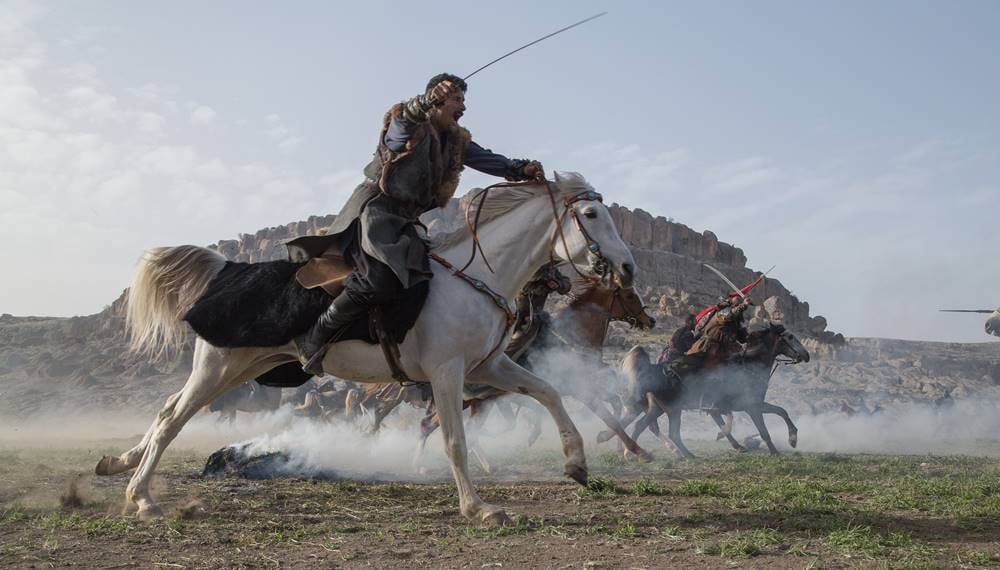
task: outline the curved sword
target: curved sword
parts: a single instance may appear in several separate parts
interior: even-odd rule
[[[462,79],[467,80],[474,75],[490,66],[515,53],[560,33],[600,17],[607,14],[607,12],[602,12],[548,34],[503,55],[486,64],[472,72]]]
[[[712,266],[708,264],[702,264],[718,276],[727,284],[732,288],[734,292],[738,294],[743,300],[747,299],[746,295],[731,281],[720,271]]]

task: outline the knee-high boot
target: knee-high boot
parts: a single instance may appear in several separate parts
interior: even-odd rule
[[[307,333],[296,340],[300,351],[307,361],[303,366],[304,371],[319,376],[323,374],[322,362],[329,344],[341,336],[350,324],[367,312],[368,307],[352,299],[345,291],[336,297],[327,309]]]

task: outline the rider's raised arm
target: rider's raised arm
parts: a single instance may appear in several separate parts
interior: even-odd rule
[[[392,118],[386,131],[383,142],[391,152],[401,152],[412,137],[418,126],[428,120],[428,112],[434,106],[425,95],[418,95],[405,102],[399,115]]]

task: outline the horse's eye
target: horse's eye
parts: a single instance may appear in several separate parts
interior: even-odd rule
[[[590,219],[595,219],[598,217],[597,212],[591,209],[589,209],[584,212],[584,216]]]

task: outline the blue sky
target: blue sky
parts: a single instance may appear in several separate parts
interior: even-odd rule
[[[301,2],[0,2],[0,244],[0,262],[27,277],[0,284],[0,312],[49,315],[88,314],[99,310],[126,286],[135,261],[145,246],[209,242],[339,209],[371,154],[382,115],[390,104],[417,93],[430,75],[446,70],[461,74],[550,31],[602,10],[609,15],[517,54],[472,79],[464,122],[480,143],[510,156],[539,158],[551,169],[581,171],[612,201],[672,218],[743,248],[753,268],[776,266],[775,275],[845,335],[985,342],[981,317],[935,313],[941,307],[992,308],[1000,303],[997,220],[1000,203],[1000,78],[998,66],[1000,6],[997,2],[619,2],[477,3]],[[488,182],[488,177],[466,173],[463,189]]]

